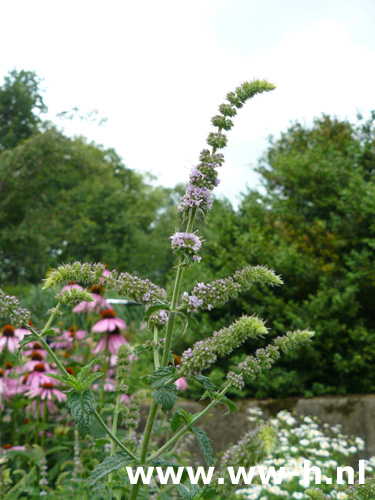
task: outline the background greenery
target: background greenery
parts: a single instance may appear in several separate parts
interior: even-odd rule
[[[185,288],[189,289],[198,281],[209,281],[223,277],[248,264],[264,264],[282,274],[285,285],[277,289],[255,287],[220,310],[197,316],[198,326],[183,336],[174,348],[179,354],[189,342],[197,340],[230,322],[243,313],[267,317],[271,337],[295,328],[311,328],[317,333],[310,347],[285,357],[270,375],[261,376],[256,385],[236,395],[262,397],[273,396],[366,393],[375,391],[375,266],[373,256],[375,245],[375,112],[367,121],[360,116],[355,124],[323,115],[310,126],[295,123],[277,140],[272,139],[257,168],[265,186],[260,192],[251,190],[244,194],[237,211],[227,200],[217,200],[207,225],[203,224],[202,233],[205,239],[201,264],[193,266]],[[8,292],[20,291],[25,296],[36,293],[30,285],[39,282],[50,267],[72,260],[102,261],[112,268],[150,278],[160,285],[168,287],[174,262],[167,239],[179,224],[177,205],[182,188],[169,189],[151,186],[149,179],[126,168],[114,150],[106,150],[81,138],[68,138],[51,124],[42,121],[40,113],[45,111],[38,76],[29,72],[12,72],[0,90],[0,277],[2,285]],[[248,343],[238,354],[239,358],[257,347]],[[223,376],[219,364],[214,377]]]

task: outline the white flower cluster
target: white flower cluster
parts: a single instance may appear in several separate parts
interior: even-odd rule
[[[337,486],[334,479],[332,485],[325,485],[326,478],[336,478],[337,467],[342,467],[350,464],[350,458],[359,451],[365,450],[365,441],[359,437],[349,437],[342,434],[341,425],[330,426],[329,424],[323,424],[315,417],[303,416],[299,420],[289,412],[284,410],[279,412],[275,418],[270,420],[271,425],[276,428],[280,445],[271,457],[262,462],[263,466],[268,467],[273,466],[277,470],[283,467],[285,471],[283,480],[280,485],[269,484],[265,485],[260,484],[260,479],[250,486],[237,491],[237,493],[243,495],[250,500],[268,500],[271,495],[303,500],[310,499],[305,493],[305,486],[303,482],[303,470],[304,460],[310,460],[312,466],[318,466],[321,471],[321,478],[322,484],[318,486],[332,499],[346,499],[347,495],[342,491],[347,485]],[[248,419],[253,422],[258,423],[262,421],[263,412],[260,408],[254,407],[248,410],[249,415]],[[369,472],[375,471],[375,456],[365,461],[365,470]]]

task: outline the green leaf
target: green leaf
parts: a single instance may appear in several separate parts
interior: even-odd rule
[[[54,337],[56,337],[56,331],[53,329],[49,329],[41,332],[41,336],[44,337],[48,335],[50,335]]]
[[[91,390],[87,389],[80,393],[73,389],[71,389],[67,394],[67,401],[72,417],[76,424],[80,435],[83,440],[90,429],[92,422],[93,418],[94,406],[94,398],[93,394]]]
[[[70,375],[70,378],[66,377],[66,376],[49,373],[46,373],[47,376],[55,379],[59,381],[64,384],[68,385],[73,388],[76,388],[75,378]]]
[[[178,400],[177,390],[176,386],[172,386],[156,388],[152,393],[153,398],[156,402],[161,405],[161,408],[164,413],[171,410]]]
[[[178,492],[181,496],[183,500],[192,500],[200,493],[200,489],[199,485],[193,485],[189,482],[186,483],[177,485],[177,490]]]
[[[175,432],[183,425],[187,423],[189,423],[190,417],[184,410],[178,409],[174,414],[170,422],[171,428],[173,432]]]
[[[38,335],[34,334],[26,334],[23,338],[19,343],[16,352],[18,360],[20,361],[21,352],[24,347],[31,342],[38,341],[40,341],[40,337]]]
[[[120,451],[108,457],[92,471],[90,475],[87,480],[86,487],[91,488],[97,485],[101,481],[108,475],[113,472],[117,471],[122,468],[134,462],[125,452]]]
[[[84,378],[89,369],[96,363],[98,363],[98,359],[93,359],[89,364],[81,368],[81,369],[77,375],[76,377],[78,382],[82,381]]]
[[[149,307],[145,314],[144,319],[147,321],[153,313],[159,310],[170,310],[170,305],[166,302],[164,303],[160,303]]]
[[[87,388],[96,380],[100,378],[104,375],[104,372],[98,372],[91,374],[82,384],[82,389],[86,389]]]
[[[106,444],[111,444],[111,441],[109,439],[105,438],[99,438],[101,439],[97,439],[94,445],[95,448],[98,448]]]
[[[171,365],[166,367],[161,367],[156,370],[146,377],[148,384],[152,387],[159,388],[163,386],[167,382],[173,383],[173,380],[171,380],[175,372],[175,367]]]
[[[208,465],[209,466],[213,465],[213,454],[211,444],[211,439],[208,437],[206,432],[200,428],[192,425],[191,429],[195,436],[202,452],[206,461]]]
[[[191,378],[193,378],[202,384],[205,390],[206,390],[210,393],[214,392],[216,389],[216,387],[211,380],[211,379],[205,376],[201,375],[197,374],[199,375],[195,375]]]
[[[229,409],[229,410],[225,415],[229,414],[234,413],[237,411],[237,407],[234,402],[233,402],[229,399],[225,397],[221,399],[220,402],[226,405]]]

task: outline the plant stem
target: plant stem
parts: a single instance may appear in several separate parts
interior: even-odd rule
[[[120,403],[121,393],[117,394],[116,404],[113,417],[112,429],[112,433],[115,437],[116,436],[117,430],[118,419]],[[111,450],[110,455],[112,455],[115,453],[116,445],[115,441],[112,441],[111,446]],[[112,487],[109,492],[109,499],[107,500],[112,500],[113,496],[113,495]],[[108,478],[108,482],[111,483],[112,479],[112,474],[110,474]]]
[[[159,347],[159,343],[158,345],[159,340],[158,335],[158,328],[155,324],[154,329],[154,336],[153,340],[154,344],[153,350],[154,362],[155,370],[157,370],[160,366]]]
[[[190,429],[193,424],[194,424],[207,414],[216,404],[220,403],[221,398],[225,395],[231,385],[227,385],[220,393],[217,399],[212,400],[210,404],[207,407],[194,417],[193,417],[191,421],[183,427],[168,441],[156,452],[147,459],[147,462],[151,461],[157,458],[180,438],[184,433]]]
[[[171,307],[167,325],[166,338],[161,365],[166,367],[168,363],[171,346],[176,315],[176,310],[184,268],[182,265],[183,257],[181,257],[178,266],[171,303]],[[143,438],[140,455],[140,464],[144,463],[146,459],[150,439],[152,431],[158,408],[158,404],[153,400],[148,416]],[[193,228],[196,212],[196,208],[192,208],[190,211],[186,232],[191,232]],[[133,485],[130,493],[129,500],[136,500],[141,484],[141,479],[139,479],[137,484]]]
[[[43,417],[42,424],[42,430],[41,443],[40,445],[43,449],[44,444],[46,429],[46,423],[48,411],[47,402],[47,400],[45,400],[44,405]]]
[[[93,411],[94,416],[99,424],[106,433],[121,449],[123,451],[129,455],[133,460],[138,461],[137,457],[115,436],[102,419],[96,409],[94,407],[94,413]]]

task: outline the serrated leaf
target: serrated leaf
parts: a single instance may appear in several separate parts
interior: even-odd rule
[[[211,440],[208,436],[206,432],[202,429],[198,427],[192,425],[191,429],[195,436],[206,461],[208,465],[209,466],[213,465],[213,454],[211,444]]]
[[[159,368],[146,377],[148,384],[152,387],[158,388],[161,387],[172,378],[175,372],[175,367],[171,365],[169,366]],[[171,380],[171,384],[174,382]]]
[[[105,438],[99,438],[101,439],[97,439],[94,445],[95,448],[98,448],[106,444],[111,444],[111,441],[109,439]]]
[[[90,475],[87,480],[86,487],[91,488],[98,484],[101,481],[108,475],[113,472],[117,471],[123,467],[131,464],[134,460],[129,457],[125,452],[120,451],[108,457],[92,471]]]
[[[174,414],[170,422],[171,428],[173,432],[175,432],[183,425],[187,423],[189,423],[190,417],[184,410],[180,409],[178,409]]]
[[[183,500],[193,500],[200,492],[200,488],[198,485],[194,485],[189,482],[186,483],[177,485],[177,490],[178,492],[181,496]]]
[[[216,387],[211,380],[211,379],[205,376],[198,374],[199,375],[195,375],[191,378],[193,378],[199,382],[203,385],[204,389],[211,393],[215,391],[216,389]]]
[[[67,401],[72,417],[76,424],[80,435],[83,440],[90,429],[92,422],[93,418],[94,406],[94,397],[92,392],[89,388],[80,393],[73,389],[71,389],[67,394]]]
[[[53,378],[59,381],[64,384],[68,385],[71,387],[75,388],[76,386],[74,378],[68,378],[68,377],[51,373],[45,373],[48,377]]]
[[[90,368],[92,368],[93,365],[98,362],[98,359],[93,359],[89,364],[81,368],[81,369],[77,375],[77,377],[76,375],[77,381],[82,381],[84,377]]]
[[[104,376],[104,372],[98,372],[91,374],[82,384],[82,389],[86,389],[87,388],[96,380]]]
[[[158,388],[153,391],[152,395],[155,401],[160,405],[163,412],[165,413],[168,411],[172,410],[174,406],[178,400],[178,395],[176,394],[177,390],[176,386],[172,385],[174,386],[162,387]]]
[[[229,414],[234,413],[237,411],[237,407],[234,402],[229,399],[224,397],[224,398],[221,399],[220,402],[226,405],[229,409],[229,410],[225,415]]]

